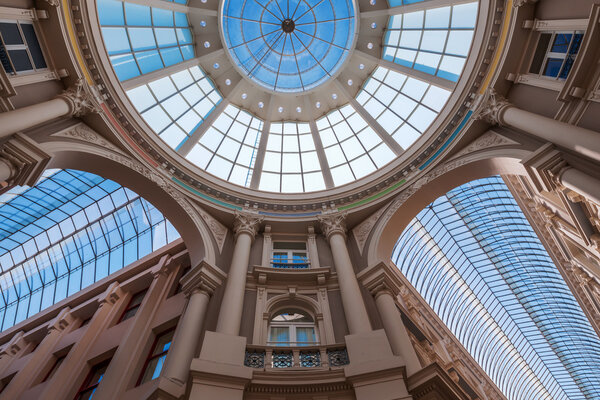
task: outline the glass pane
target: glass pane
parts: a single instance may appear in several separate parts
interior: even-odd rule
[[[36,68],[47,68],[41,48],[32,24],[21,24],[21,28],[24,34],[29,50],[34,62]]]
[[[286,346],[290,344],[290,340],[289,327],[271,327],[270,340],[273,344],[282,346]]]
[[[298,345],[310,345],[316,343],[316,339],[315,332],[313,327],[296,327],[296,341]]]
[[[548,58],[546,65],[544,69],[543,75],[551,77],[557,77],[558,75],[564,60],[559,58]]]
[[[566,53],[569,47],[570,42],[573,35],[571,34],[561,33],[557,33],[554,40],[551,48],[551,52],[562,53]]]
[[[166,358],[166,353],[165,355],[151,359],[148,363],[142,379],[140,383],[142,383],[155,379],[159,376]]]
[[[23,41],[17,25],[16,23],[10,23],[2,22],[0,25],[0,34],[2,35],[2,39],[5,45],[14,45],[23,44]]]

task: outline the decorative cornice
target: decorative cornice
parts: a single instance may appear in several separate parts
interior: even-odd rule
[[[474,108],[474,112],[472,118],[475,120],[484,120],[492,124],[502,125],[502,114],[507,107],[511,107],[513,105],[508,100],[496,92],[494,88],[489,88],[480,96]]]
[[[82,116],[88,113],[99,113],[101,110],[100,104],[102,103],[99,98],[95,93],[93,88],[86,83],[84,79],[79,78],[75,84],[75,85],[66,90],[60,95],[57,97],[64,99],[69,105],[71,115],[78,117]]]
[[[345,220],[348,213],[342,212],[344,213],[332,213],[323,215],[317,217],[320,223],[322,231],[328,240],[335,234],[339,234],[346,238],[346,232],[347,230]]]
[[[0,146],[0,161],[6,163],[9,167],[11,171],[11,175],[7,181],[5,187],[0,187],[0,193],[10,187],[18,185],[24,185],[33,186],[42,174],[51,158],[51,155],[47,153],[34,141],[30,138],[20,133],[16,133],[6,142]]]
[[[254,239],[257,233],[260,223],[264,220],[264,216],[257,214],[253,213],[236,211],[235,214],[234,229],[233,229],[236,239],[240,234],[245,233],[249,235]]]
[[[355,227],[352,231],[353,236],[357,244],[361,256],[370,233],[382,214],[385,210],[385,207],[382,207],[372,214],[365,220]]]
[[[517,145],[518,143],[501,135],[491,130],[486,132],[455,154],[451,159],[455,159],[474,153],[478,151],[485,150],[501,146],[512,145]]]
[[[227,275],[220,269],[203,260],[202,262],[193,268],[180,279],[180,283],[182,287],[182,291],[187,298],[199,291],[206,293],[209,297],[213,294],[217,287],[219,287],[226,278]]]

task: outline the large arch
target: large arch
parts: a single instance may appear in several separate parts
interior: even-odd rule
[[[96,174],[113,181],[135,192],[152,204],[170,221],[180,234],[188,250],[191,264],[196,265],[203,259],[214,265],[216,258],[215,244],[210,230],[205,224],[196,206],[192,205],[185,197],[178,192],[162,177],[137,161],[114,149],[70,141],[51,140],[40,145],[53,156],[47,168],[75,169]]]
[[[486,151],[474,156],[467,156],[456,158],[435,168],[402,192],[388,205],[371,231],[367,249],[367,255],[368,265],[374,265],[383,260],[389,260],[397,240],[411,220],[424,208],[436,199],[451,190],[470,181],[495,175],[526,175],[526,170],[520,162],[532,153],[517,147],[507,149]]]

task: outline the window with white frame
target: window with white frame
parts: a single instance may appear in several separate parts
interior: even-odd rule
[[[281,242],[277,241],[273,243],[272,262],[272,266],[276,268],[309,268],[309,262],[306,242]]]
[[[269,339],[268,344],[275,346],[310,346],[319,344],[317,333],[315,327],[314,319],[304,311],[293,309],[289,309],[278,312],[276,316],[271,319],[269,330]]]
[[[529,72],[539,76],[552,78],[562,80],[566,79],[572,67],[583,40],[584,31],[574,31],[541,32],[533,58]]]
[[[47,69],[47,66],[42,49],[33,25],[33,22],[29,21],[0,20],[0,61],[4,69],[8,75],[14,75],[26,73],[31,73]]]

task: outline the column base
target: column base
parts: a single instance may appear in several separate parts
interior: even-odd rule
[[[406,387],[406,372],[404,359],[399,356],[394,356],[384,331],[378,330],[365,333],[350,335],[345,337],[350,363],[344,370],[347,381],[353,386],[357,400],[387,400],[412,399]]]
[[[207,331],[205,335],[200,357],[193,360],[191,364],[192,386],[190,396],[191,400],[213,399],[226,400],[242,400],[245,387],[252,378],[253,370],[243,365],[246,347],[246,338]]]

